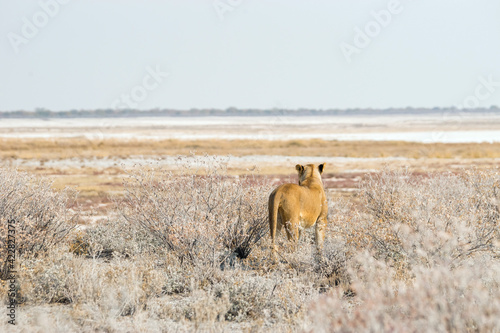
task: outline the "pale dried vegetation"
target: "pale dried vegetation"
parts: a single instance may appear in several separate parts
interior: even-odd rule
[[[341,199],[330,200],[329,228],[322,257],[316,257],[312,232],[305,232],[296,252],[292,252],[283,234],[277,246],[285,248],[277,263],[270,260],[267,212],[267,199],[272,187],[260,177],[228,175],[224,160],[195,159],[179,176],[150,166],[132,171],[124,184],[124,195],[118,199],[107,221],[84,229],[74,229],[75,214],[67,192],[53,192],[46,181],[12,171],[0,170],[0,221],[2,225],[2,248],[5,252],[6,221],[13,218],[18,222],[17,285],[19,306],[16,327],[10,327],[4,319],[0,324],[1,331],[132,332],[208,331],[407,332],[491,332],[500,330],[500,175],[498,170],[468,170],[458,174],[440,174],[415,177],[405,171],[383,171],[365,179],[354,202]],[[7,283],[1,283],[0,298],[7,302]]]
[[[204,152],[214,155],[230,154],[234,156],[263,155],[288,155],[292,154],[296,156],[385,157],[430,158],[448,159],[453,158],[471,159],[478,158],[500,158],[500,143],[422,143],[399,141],[341,141],[316,139],[294,140],[249,140],[245,139],[237,140],[212,139],[206,140],[186,140],[164,139],[157,140],[141,139],[124,140],[120,139],[105,139],[81,137],[63,138],[0,138],[0,157],[6,159],[35,159],[45,161],[61,159],[82,158],[96,159],[115,157],[125,158],[135,156],[189,155],[192,151]]]
[[[2,267],[0,278],[5,275],[7,260],[7,248],[9,221],[13,221],[10,228],[15,228],[15,237],[16,247],[19,254],[28,253],[34,255],[41,254],[62,241],[75,226],[76,214],[70,209],[76,194],[69,189],[56,193],[52,190],[50,182],[22,173],[0,169],[0,245],[0,260]]]

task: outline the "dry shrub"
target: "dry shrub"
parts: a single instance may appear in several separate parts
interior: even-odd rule
[[[457,175],[449,174],[422,176],[414,176],[405,171],[385,171],[369,177],[362,183],[358,205],[340,200],[335,202],[331,217],[334,229],[345,237],[347,246],[347,266],[355,297],[348,297],[339,289],[334,289],[327,295],[312,302],[302,327],[305,331],[324,332],[336,331],[347,332],[371,331],[375,332],[398,331],[421,332],[490,332],[500,330],[500,315],[499,206],[499,175],[497,170],[469,170]]]
[[[26,313],[19,325],[31,331],[38,329],[45,330],[51,325],[40,321],[38,317],[53,318],[58,322],[50,329],[73,331],[170,331],[174,326],[178,330],[233,330],[279,328],[284,331],[299,324],[304,316],[306,304],[315,298],[324,286],[323,281],[329,273],[328,265],[320,266],[315,261],[312,234],[303,242],[301,255],[286,254],[291,262],[273,266],[268,258],[267,238],[262,239],[268,230],[267,213],[267,198],[272,188],[249,177],[240,178],[228,176],[226,167],[220,160],[203,159],[187,162],[192,167],[178,176],[156,170],[148,170],[134,174],[126,187],[126,197],[116,205],[122,216],[115,216],[111,211],[105,223],[87,226],[72,234],[73,240],[66,245],[61,243],[38,256],[26,256],[20,260],[18,277],[20,293],[24,299],[23,308]]]
[[[347,257],[345,242],[339,238],[337,233],[333,233],[333,227],[329,226],[326,231],[324,244],[320,255],[318,255],[315,240],[314,228],[305,229],[303,231],[296,250],[294,246],[288,241],[283,233],[278,237],[279,255],[279,264],[271,268],[278,273],[287,276],[291,275],[299,278],[303,278],[311,284],[312,289],[321,292],[328,290],[333,287],[340,286],[342,290],[347,290],[349,286],[349,275],[347,271],[348,255]],[[265,261],[269,253],[265,252],[262,260]],[[265,267],[265,264],[260,264]]]
[[[70,208],[73,203],[74,192],[69,189],[59,192],[52,190],[50,181],[20,172],[0,169],[0,260],[6,264],[1,272],[5,272],[8,254],[7,250],[8,234],[8,221],[15,221],[15,240],[16,256],[24,254],[36,255],[45,251],[62,241],[75,226],[76,215]]]
[[[481,252],[496,256],[500,254],[499,240],[500,194],[500,176],[497,170],[484,171],[470,170],[458,175],[449,174],[426,177],[411,176],[407,171],[385,171],[367,178],[362,185],[360,195],[363,208],[358,210],[353,205],[341,221],[337,216],[337,222],[343,226],[343,231],[348,243],[356,249],[372,249],[377,258],[386,260],[399,269],[400,273],[407,273],[412,266],[421,265],[432,266],[438,264],[454,266],[460,265],[463,260]]]
[[[453,270],[443,266],[426,267],[420,266],[413,268],[414,278],[411,285],[393,279],[394,270],[383,261],[377,260],[368,254],[357,256],[353,263],[351,273],[355,277],[353,285],[357,295],[354,299],[347,299],[338,291],[319,298],[310,304],[309,311],[302,326],[306,332],[458,332],[497,332],[500,328],[500,264],[487,257],[464,261],[463,265]]]
[[[348,275],[347,268],[348,259],[346,252],[345,244],[342,240],[331,237],[325,240],[324,246],[321,257],[314,261],[315,264],[314,271],[318,276],[326,279],[324,283],[328,286],[341,286],[344,291],[348,291],[350,282],[349,273]]]
[[[105,221],[78,231],[71,236],[70,241],[70,251],[78,255],[84,255],[88,257],[109,257],[113,256],[128,257],[144,254],[153,251],[161,245],[152,235],[143,228],[138,225],[131,225],[122,217],[109,213],[112,216]]]
[[[288,251],[284,245],[278,263],[269,260],[268,236],[263,238],[268,229],[266,204],[271,188],[251,178],[229,177],[224,161],[206,157],[179,160],[184,172],[177,176],[154,168],[134,173],[126,184],[126,195],[117,206],[122,218],[110,214],[107,222],[82,230],[69,247],[59,243],[36,256],[21,257],[18,277],[21,295],[25,298],[19,327],[28,331],[217,331],[292,331],[300,329],[317,332],[410,331],[498,331],[500,327],[500,267],[498,248],[498,174],[492,171],[470,171],[463,174],[412,178],[405,172],[385,172],[367,179],[361,189],[361,207],[339,199],[330,202],[329,227],[321,258],[316,256],[313,229],[305,230],[295,253]],[[113,251],[113,256],[102,258],[102,253]],[[287,245],[286,236],[282,234],[279,239]],[[346,294],[348,287],[355,293]],[[0,330],[8,326],[0,323]]]
[[[142,255],[141,260],[130,260],[122,258],[113,258],[113,260],[91,259],[75,255],[68,251],[68,247],[60,247],[36,258],[24,259],[20,264],[19,277],[21,290],[30,304],[68,303],[87,308],[95,307],[95,311],[101,311],[113,316],[127,316],[144,307],[147,300],[152,297],[158,297],[164,294],[163,288],[164,282],[168,277],[166,272],[156,267],[155,257]]]
[[[260,239],[264,236],[268,229],[267,214],[267,196],[272,188],[250,176],[240,178],[230,177],[227,172],[227,162],[217,157],[204,157],[206,158],[180,159],[182,174],[178,175],[152,168],[132,174],[130,180],[125,183],[125,197],[118,207],[129,224],[143,227],[184,263],[205,265],[217,267],[233,257],[246,258]]]

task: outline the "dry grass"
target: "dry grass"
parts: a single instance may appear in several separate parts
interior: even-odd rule
[[[291,252],[283,234],[279,241],[283,255],[277,264],[269,259],[269,237],[247,239],[253,228],[262,228],[262,216],[267,214],[264,203],[269,193],[269,184],[230,177],[223,163],[205,164],[204,158],[177,175],[155,169],[138,171],[131,174],[126,185],[127,192],[108,213],[107,222],[72,233],[68,242],[60,242],[35,256],[25,253],[18,257],[20,305],[17,328],[10,327],[5,320],[0,323],[0,330],[22,331],[111,332],[134,331],[154,332],[185,331],[251,331],[364,332],[409,331],[458,332],[488,332],[500,330],[499,185],[499,170],[471,170],[455,175],[430,174],[423,177],[410,177],[403,171],[389,171],[362,179],[358,205],[342,199],[330,200],[329,228],[322,258],[316,258],[312,232],[306,231],[297,252]],[[241,240],[250,250],[247,257],[236,255]],[[0,297],[5,300],[8,286],[1,284]]]
[[[398,269],[401,276],[410,274],[412,266],[431,266],[440,265],[459,266],[465,259],[473,256],[477,253],[485,253],[500,258],[500,175],[498,169],[482,171],[471,169],[458,175],[450,174],[441,174],[416,177],[405,171],[384,171],[367,177],[362,183],[360,195],[362,208],[349,207],[348,220],[339,221],[334,224],[342,227],[347,242],[353,247],[353,251],[370,248],[377,258],[390,262]]]
[[[195,151],[215,155],[225,155],[230,154],[234,156],[261,155],[323,156],[340,157],[396,157],[419,158],[500,158],[500,143],[465,143],[455,144],[435,143],[431,144],[390,141],[386,142],[368,141],[328,141],[315,139],[279,141],[267,140],[139,140],[132,139],[128,140],[109,139],[93,140],[78,138],[31,139],[24,138],[20,139],[0,138],[0,159],[28,159],[49,160],[71,158],[102,158],[115,157],[124,158],[136,156],[187,155]]]
[[[152,159],[165,156],[188,155],[195,151],[218,155],[248,156],[259,155],[313,156],[332,157],[405,157],[411,160],[345,161],[339,164],[329,164],[327,172],[332,173],[341,178],[345,176],[341,173],[353,170],[378,170],[388,163],[393,169],[406,164],[413,171],[438,171],[455,170],[467,165],[475,165],[482,168],[489,168],[493,165],[498,165],[500,154],[500,144],[424,144],[404,142],[363,142],[311,140],[274,141],[264,140],[133,140],[121,140],[113,139],[99,140],[81,137],[77,138],[28,139],[0,138],[0,162],[3,167],[15,168],[37,175],[50,176],[54,189],[59,190],[69,186],[79,191],[79,204],[96,208],[100,202],[108,200],[109,196],[122,193],[122,180],[128,171],[121,163],[129,158],[148,158]],[[290,175],[290,165],[286,164],[249,162],[245,164],[233,165],[227,172],[232,175],[244,175],[257,164],[260,175],[268,175],[278,178]],[[101,166],[97,163],[107,161]],[[170,171],[178,172],[175,168]],[[89,205],[88,200],[94,202]]]
[[[15,271],[15,257],[25,254],[38,255],[48,250],[62,241],[75,226],[76,214],[70,209],[74,203],[74,193],[68,189],[58,193],[51,190],[51,183],[47,180],[34,177],[25,173],[0,169],[0,261],[2,268],[0,272],[0,279],[6,279],[9,275],[6,271]]]
[[[319,297],[309,305],[309,310],[302,324],[303,331],[312,332],[462,332],[497,332],[500,328],[500,281],[498,277],[500,273],[500,265],[498,261],[486,256],[464,262],[462,266],[452,270],[445,266],[419,266],[414,268],[412,283],[408,284],[403,281],[394,280],[394,270],[390,265],[374,259],[370,254],[363,253],[354,258],[350,269],[356,294],[354,298],[347,300],[341,292],[335,291]]]
[[[471,169],[457,175],[449,174],[427,175],[423,177],[412,177],[406,170],[386,171],[367,177],[362,183],[360,195],[362,204],[356,206],[342,200],[330,203],[337,214],[333,220],[336,230],[346,241],[347,264],[353,288],[357,295],[352,302],[347,302],[341,293],[336,291],[313,302],[303,327],[313,331],[377,331],[492,332],[500,329],[500,282],[498,273],[500,269],[500,174],[498,169],[484,170]]]
[[[236,179],[227,175],[227,165],[220,159],[213,156],[212,160],[194,160],[192,166],[181,175],[177,175],[157,169],[142,171],[132,175],[132,180],[125,183],[125,196],[119,204],[122,215],[131,225],[140,225],[156,237],[159,242],[177,256],[181,262],[187,261],[193,264],[204,262],[211,258],[210,268],[218,267],[234,260],[235,256],[242,259],[247,258],[255,245],[267,233],[268,225],[266,210],[267,198],[261,193],[270,193],[272,187],[259,181],[250,175]]]

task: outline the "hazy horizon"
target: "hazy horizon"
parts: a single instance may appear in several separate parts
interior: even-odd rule
[[[48,0],[16,2],[0,0],[1,36],[0,51],[0,111],[44,109],[52,110],[130,108],[142,110],[160,108],[184,110],[234,107],[239,109],[306,108],[313,109],[473,107],[500,106],[500,70],[499,66],[500,2],[490,0],[468,1],[462,0],[422,1],[398,0],[374,1],[284,1],[216,0],[168,1],[144,3],[131,0],[117,2],[97,0]]]

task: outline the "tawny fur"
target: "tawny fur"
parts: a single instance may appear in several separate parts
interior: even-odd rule
[[[299,184],[284,184],[276,188],[271,194],[269,198],[269,211],[270,233],[272,241],[272,256],[275,257],[276,251],[275,240],[277,234],[284,225],[287,234],[288,240],[296,242],[298,241],[302,229],[315,226],[315,239],[318,252],[322,249],[325,231],[327,223],[328,206],[321,177],[325,163],[318,166],[310,164],[304,166],[300,165],[296,165],[299,177]]]

